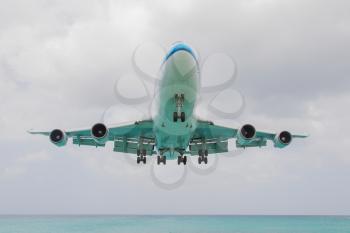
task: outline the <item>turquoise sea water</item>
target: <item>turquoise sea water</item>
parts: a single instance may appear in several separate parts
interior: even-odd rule
[[[342,216],[0,216],[0,233],[125,233],[181,233],[280,233],[350,233],[350,217]]]

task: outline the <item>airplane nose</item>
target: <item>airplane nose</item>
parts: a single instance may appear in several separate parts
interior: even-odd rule
[[[189,46],[184,43],[180,42],[181,43],[177,43],[171,48],[166,56],[165,61],[169,59],[171,56],[180,51],[182,51],[188,53],[196,60],[196,57],[193,51],[190,46]]]

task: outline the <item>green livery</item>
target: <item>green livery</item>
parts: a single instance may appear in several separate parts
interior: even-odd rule
[[[304,138],[308,135],[293,135],[286,130],[279,133],[272,133],[256,131],[252,125],[246,124],[238,129],[216,125],[210,121],[205,121],[197,119],[194,114],[194,110],[198,97],[200,76],[198,63],[194,53],[190,47],[183,43],[177,43],[167,54],[161,67],[162,76],[156,96],[157,106],[157,113],[154,119],[138,121],[128,125],[107,126],[101,123],[95,124],[92,128],[77,130],[63,130],[55,129],[51,131],[45,131],[29,130],[33,134],[40,134],[49,136],[51,142],[58,146],[65,146],[69,138],[73,138],[73,144],[100,147],[109,141],[114,141],[114,151],[133,154],[137,155],[137,163],[146,163],[146,156],[157,155],[157,162],[166,164],[167,160],[177,159],[178,164],[187,164],[187,156],[198,156],[198,162],[207,164],[208,160],[208,155],[228,152],[228,140],[236,138],[236,147],[259,147],[266,146],[268,140],[272,140],[276,148],[282,148],[290,144],[293,138]]]

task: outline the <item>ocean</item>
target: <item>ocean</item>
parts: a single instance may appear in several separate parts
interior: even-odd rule
[[[242,233],[350,233],[350,217],[344,216],[0,216],[0,233],[142,233]]]

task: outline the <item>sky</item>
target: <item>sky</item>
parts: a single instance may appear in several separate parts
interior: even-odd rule
[[[350,81],[350,2],[345,0],[329,1],[308,0],[304,1],[251,0],[217,1],[192,0],[168,1],[107,1],[1,0],[0,21],[0,214],[285,214],[350,215],[350,157],[349,153]],[[137,98],[154,91],[154,85],[141,77],[156,77],[165,51],[176,41],[183,41],[193,46],[199,57],[203,84],[214,85],[229,79],[234,69],[234,83],[229,87],[210,94],[203,92],[201,104],[196,111],[200,117],[225,122],[233,127],[249,122],[259,130],[302,132],[310,134],[306,140],[294,140],[291,145],[282,150],[273,147],[271,143],[265,148],[252,148],[212,157],[207,167],[193,164],[186,168],[170,162],[165,166],[155,167],[150,163],[144,166],[136,166],[133,156],[115,153],[110,144],[103,148],[76,147],[70,143],[65,147],[59,148],[51,144],[48,138],[30,135],[26,131],[32,128],[41,129],[90,127],[97,122],[118,123],[142,118],[148,114],[152,101],[127,105],[115,93]],[[221,109],[235,109],[242,105],[242,111],[233,119],[225,119],[208,111],[208,103]],[[167,183],[176,182],[176,187],[163,185],[159,181]]]

